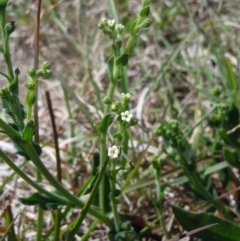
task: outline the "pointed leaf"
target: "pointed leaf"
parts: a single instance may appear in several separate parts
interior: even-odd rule
[[[197,237],[207,241],[207,240],[228,241],[238,241],[240,236],[240,227],[236,224],[230,221],[218,218],[212,214],[208,214],[204,213],[198,214],[188,212],[180,208],[173,206],[172,208],[176,218],[180,224],[181,224],[184,229],[189,231],[203,226],[215,223],[216,223],[220,224],[209,229],[207,229],[199,233],[193,235]]]
[[[239,169],[240,169],[240,163],[239,158],[236,152],[231,152],[230,150],[226,149],[224,151],[224,156],[227,162],[231,165]]]
[[[140,16],[143,17],[147,17],[149,15],[150,11],[150,9],[148,5],[147,7],[143,8],[140,12]]]
[[[114,56],[111,56],[108,61],[107,64],[107,68],[109,73],[112,78],[113,74],[114,62]]]
[[[138,19],[134,20],[132,24],[130,26],[129,30],[131,34],[134,34],[136,25],[137,24],[137,20]]]
[[[126,66],[128,63],[128,54],[124,54],[122,55],[117,59],[116,64],[119,65]]]
[[[29,206],[35,205],[39,205],[43,210],[47,210],[50,211],[59,209],[63,206],[65,205],[69,205],[69,203],[67,203],[59,202],[59,201],[37,192],[35,193],[34,193],[30,196],[26,198],[18,198],[19,201],[23,204]]]
[[[108,129],[108,128],[112,123],[114,119],[115,114],[111,113],[109,113],[105,115],[102,120],[100,124],[99,125],[99,131],[102,133],[106,133]]]

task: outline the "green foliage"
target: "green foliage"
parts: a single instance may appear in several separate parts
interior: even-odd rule
[[[214,223],[218,223],[218,225],[211,228],[195,234],[193,235],[204,240],[205,241],[211,240],[224,241],[236,241],[239,239],[240,233],[240,229],[238,225],[233,222],[226,220],[218,218],[215,216],[211,214],[202,213],[200,214],[196,214],[185,211],[183,209],[176,207],[172,207],[174,214],[178,221],[183,227],[185,229],[189,231],[206,225]]]
[[[102,133],[106,133],[109,127],[112,123],[114,119],[114,115],[115,116],[113,113],[109,113],[105,115],[102,120],[100,124],[99,125],[99,131]]]
[[[37,193],[34,193],[30,196],[26,198],[18,198],[19,201],[23,204],[29,206],[35,205],[39,205],[43,210],[50,211],[60,209],[64,206],[69,205],[69,203],[67,203],[59,202],[59,200],[52,198],[49,197],[40,193],[36,192]]]
[[[110,231],[108,234],[110,241],[139,241],[141,240],[139,236],[132,227],[129,221],[123,221],[121,224],[121,230],[117,231],[119,232],[114,231]]]
[[[124,54],[122,55],[117,59],[116,64],[119,65],[126,66],[128,63],[128,54]]]

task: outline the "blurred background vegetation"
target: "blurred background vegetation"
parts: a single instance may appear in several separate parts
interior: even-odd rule
[[[235,78],[239,84],[240,34],[239,0],[154,0],[151,6],[152,25],[145,32],[140,32],[133,49],[126,74],[127,86],[123,87],[119,84],[116,96],[119,96],[123,89],[128,89],[133,98],[131,106],[132,112],[139,120],[139,126],[132,128],[130,135],[132,139],[128,160],[136,164],[139,159],[142,164],[136,177],[137,181],[125,191],[129,195],[120,210],[144,215],[150,221],[155,211],[150,204],[148,196],[151,189],[144,189],[145,186],[151,187],[153,180],[148,169],[150,156],[158,152],[160,139],[150,142],[154,129],[161,119],[177,119],[187,134],[187,139],[196,146],[199,161],[209,154],[206,149],[206,139],[203,135],[212,136],[205,119],[213,105],[223,100],[214,97],[210,90],[219,85],[227,92],[230,78]],[[106,72],[106,63],[111,53],[111,41],[98,30],[98,24],[103,17],[113,19],[125,25],[126,34],[124,40],[128,38],[127,30],[131,22],[139,11],[141,4],[140,0],[97,1],[87,0],[44,0],[42,8],[40,46],[40,63],[46,59],[51,63],[54,76],[51,80],[39,83],[39,110],[41,143],[44,147],[43,160],[50,169],[55,170],[55,156],[51,125],[45,98],[45,89],[50,91],[56,118],[64,170],[64,182],[74,193],[83,183],[90,172],[93,151],[98,148],[97,138],[85,111],[90,115],[92,122],[98,124],[103,113],[101,99],[104,95],[109,81]],[[15,21],[16,29],[10,40],[13,63],[14,67],[20,69],[21,73],[19,77],[22,84],[22,97],[26,91],[24,85],[27,79],[27,69],[33,66],[33,36],[35,24],[36,2],[21,0],[9,1],[8,12],[8,21]],[[26,193],[29,189],[13,175],[6,183],[5,181],[11,172],[2,162],[0,168],[5,172],[1,172],[1,205],[13,204],[14,213],[22,212],[19,223],[25,227],[24,232],[29,229],[36,219],[34,207],[20,207],[15,198]],[[166,196],[164,205],[168,207],[173,203],[191,210],[195,208],[191,195],[182,192],[181,186],[176,186]],[[162,167],[166,182],[175,178],[182,171],[170,161]],[[10,154],[12,150],[4,136],[0,136],[0,143]],[[33,167],[29,164],[24,168],[28,174],[34,176]],[[45,221],[47,226],[51,221],[48,216]],[[1,87],[5,82],[1,76],[0,81]],[[151,145],[145,153],[144,150],[147,144]],[[20,163],[20,159],[16,157],[16,162]],[[95,237],[102,236],[98,232]],[[170,218],[168,212],[165,218]],[[1,60],[0,67],[4,67]],[[148,207],[148,213],[144,213]]]

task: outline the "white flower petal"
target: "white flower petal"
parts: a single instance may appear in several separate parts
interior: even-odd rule
[[[113,159],[119,158],[118,157],[120,152],[119,148],[115,145],[113,146],[108,148],[108,156]]]

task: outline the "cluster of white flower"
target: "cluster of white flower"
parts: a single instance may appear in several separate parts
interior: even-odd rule
[[[118,34],[122,34],[124,27],[124,25],[120,24],[116,24],[115,29]]]
[[[120,152],[120,149],[115,145],[111,146],[113,147],[108,148],[108,156],[113,159],[119,158],[118,157]]]
[[[129,93],[125,94],[126,93],[121,93],[121,98],[125,98],[129,100],[131,97],[131,95]]]
[[[120,99],[121,103],[119,102],[115,102],[111,107],[112,111],[117,111],[120,107],[120,111],[123,107],[124,109],[127,103],[128,104],[131,97],[132,96],[128,93],[121,93],[121,97]],[[113,159],[119,158],[120,150],[116,145],[112,145],[114,146],[108,148],[108,156]],[[133,115],[127,110],[122,112],[121,113],[121,120],[125,122],[129,123],[133,117]]]
[[[111,19],[103,18],[100,23],[99,26],[103,27],[105,25],[106,27],[106,25],[111,29],[113,30],[115,27],[115,31],[119,34],[122,34],[124,27],[124,25],[120,24],[116,24],[115,20],[113,19]]]

